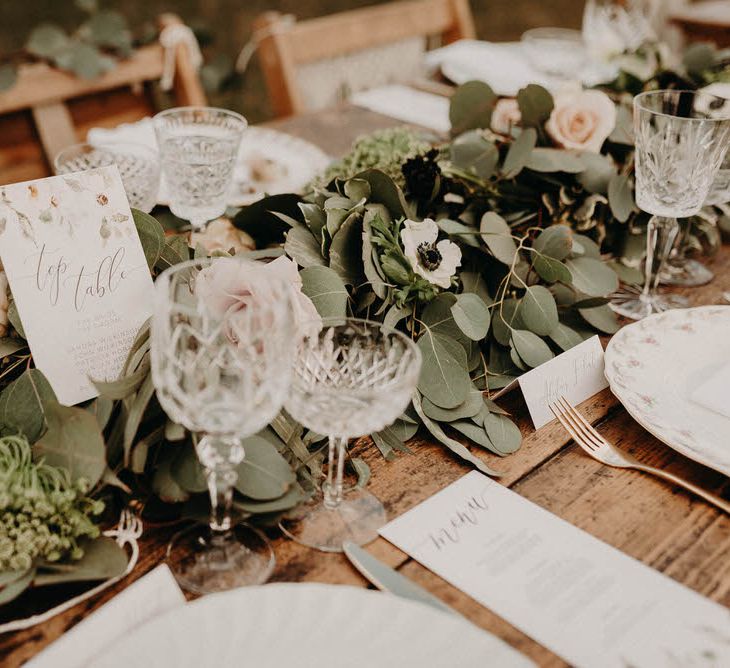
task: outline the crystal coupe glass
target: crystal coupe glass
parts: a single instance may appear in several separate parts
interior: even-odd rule
[[[386,520],[385,508],[375,496],[364,490],[342,488],[347,440],[378,431],[393,423],[407,407],[418,380],[421,364],[420,351],[408,337],[381,324],[364,320],[345,318],[325,321],[304,339],[294,368],[293,381],[286,409],[300,423],[317,433],[329,435],[329,465],[321,496],[302,506],[298,514],[279,524],[284,533],[299,543],[327,552],[340,552],[345,541],[363,544],[373,540]]]
[[[690,217],[699,211],[707,198],[730,142],[730,101],[699,91],[660,90],[642,93],[634,98],[634,115],[636,202],[640,209],[653,215],[647,226],[647,247],[643,290],[633,292],[628,290],[615,296],[610,306],[619,314],[637,320],[654,313],[687,305],[686,299],[673,295],[660,294],[657,290],[660,274],[678,232],[678,217]]]
[[[85,143],[69,146],[58,153],[54,160],[55,173],[59,175],[114,165],[118,168],[130,206],[146,213],[150,212],[157,202],[160,180],[160,166],[158,152],[146,145],[129,142],[120,142],[99,145]]]
[[[153,120],[162,160],[162,170],[169,193],[171,211],[178,217],[189,221],[194,229],[200,229],[209,221],[224,214],[227,204],[227,199],[232,182],[235,165],[242,137],[248,122],[238,114],[227,110],[207,107],[178,107],[158,113]]]
[[[291,282],[262,272],[262,264],[235,258],[209,258],[181,263],[164,271],[156,280],[155,307],[151,329],[152,376],[159,402],[171,419],[200,435],[195,446],[198,459],[204,468],[212,506],[209,526],[195,525],[174,536],[168,548],[167,559],[178,581],[187,591],[203,594],[249,584],[259,584],[267,579],[274,565],[274,555],[263,534],[244,524],[235,524],[231,518],[232,489],[245,454],[242,440],[264,428],[279,412],[289,387],[298,338]]]

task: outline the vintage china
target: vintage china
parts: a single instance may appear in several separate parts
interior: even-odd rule
[[[730,419],[694,402],[689,398],[692,390],[724,361],[730,360],[730,306],[705,306],[689,309],[673,310],[651,316],[623,328],[610,341],[605,354],[605,372],[611,389],[634,419],[657,438],[684,455],[726,475],[730,475]]]
[[[267,128],[250,127],[245,131],[234,172],[234,183],[228,204],[232,206],[242,206],[252,203],[265,195],[298,192],[311,180],[329,165],[332,159],[314,144],[288,134]],[[123,124],[113,129],[93,128],[88,132],[88,142],[94,144],[107,144],[117,142],[137,142],[152,146],[157,144],[151,119],[146,118],[137,122]],[[273,168],[271,178],[260,180],[256,178],[256,162],[270,161]],[[158,204],[167,204],[168,197],[163,179],[158,196]]]
[[[315,584],[280,583],[239,589],[208,596],[164,614],[141,627],[110,647],[92,662],[95,668],[126,666],[175,666],[179,668],[206,666],[252,666],[271,668],[291,665],[300,668],[346,666],[350,668],[438,666],[483,667],[486,662],[496,666],[523,668],[532,665],[530,661],[500,640],[459,617],[403,598],[355,587]]]

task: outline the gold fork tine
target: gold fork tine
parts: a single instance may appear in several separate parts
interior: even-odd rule
[[[575,429],[560,405],[551,403],[549,407],[551,411],[570,435],[576,443],[590,455],[593,456],[595,448],[592,444],[590,445],[583,439]]]
[[[564,397],[560,397],[559,403],[563,410],[563,412],[583,438],[593,445],[596,450],[600,448],[605,442],[585,419],[583,419],[576,409],[566,401]]]

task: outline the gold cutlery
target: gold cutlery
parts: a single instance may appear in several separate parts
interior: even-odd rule
[[[549,405],[552,412],[580,447],[590,456],[602,463],[613,467],[634,469],[650,473],[680,486],[688,490],[724,511],[730,514],[730,502],[723,499],[669,472],[641,463],[632,456],[619,450],[600,435],[580,413],[562,397]]]

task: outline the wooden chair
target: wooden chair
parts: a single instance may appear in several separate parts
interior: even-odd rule
[[[713,42],[720,48],[730,47],[730,3],[726,0],[709,0],[690,4],[675,12],[669,18],[670,22],[680,28],[687,42],[693,42],[706,41]]]
[[[155,94],[152,84],[160,79],[163,73],[164,49],[159,43],[137,49],[130,58],[120,61],[114,69],[98,78],[85,80],[42,63],[21,66],[15,86],[0,93],[0,185],[51,175],[53,158],[63,147],[85,140],[86,132],[93,127],[113,127],[124,122],[131,122],[156,113]],[[174,102],[181,105],[206,105],[206,97],[185,45],[180,43],[175,50]],[[182,23],[176,16],[168,14],[160,18],[160,27]]]
[[[436,38],[442,44],[476,36],[468,0],[406,0],[349,11],[300,22],[276,12],[267,12],[258,17],[253,26],[258,40],[259,57],[274,111],[279,116],[300,113],[331,105],[338,95],[398,80],[407,80],[412,73],[412,64],[420,66],[427,41]],[[352,77],[359,74],[359,81],[353,83]],[[318,99],[316,89],[325,91]],[[338,66],[327,69],[328,64]]]

